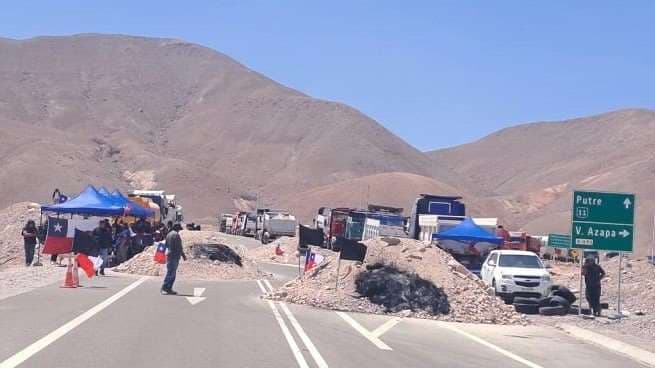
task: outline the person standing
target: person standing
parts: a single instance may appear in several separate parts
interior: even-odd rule
[[[104,271],[108,258],[109,252],[112,246],[111,230],[108,230],[108,220],[101,220],[98,227],[93,231],[93,236],[96,243],[99,249],[99,255],[103,261],[100,267],[99,274],[101,275],[105,275]]]
[[[161,295],[176,295],[177,293],[172,289],[176,278],[176,274],[180,259],[181,258],[186,261],[187,258],[184,252],[181,238],[178,232],[182,230],[181,224],[174,224],[172,230],[167,234],[165,242],[168,252],[166,264],[167,271],[161,290]]]
[[[585,279],[586,293],[586,298],[593,312],[593,316],[601,316],[601,311],[600,299],[601,293],[601,280],[606,274],[602,267],[594,262],[594,258],[586,258],[582,271],[582,273]]]
[[[31,266],[34,257],[36,244],[37,244],[37,229],[34,220],[28,220],[25,227],[22,230],[21,234],[24,239],[24,245],[26,266]]]

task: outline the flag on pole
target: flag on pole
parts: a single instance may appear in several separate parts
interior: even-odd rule
[[[72,250],[74,233],[71,233],[68,220],[59,218],[49,217],[48,220],[48,226],[46,239],[43,251],[44,254],[59,254],[70,253]]]
[[[299,248],[305,248],[309,245],[323,246],[324,241],[323,229],[312,229],[308,227],[302,226],[304,225],[299,225]]]
[[[304,271],[305,273],[312,269],[312,268],[316,266],[316,253],[312,252],[311,249],[306,252]]]
[[[76,260],[80,268],[84,271],[88,278],[92,278],[97,270],[102,266],[103,260],[99,257],[88,256],[82,253],[76,254]]]
[[[159,264],[165,264],[166,262],[166,246],[164,242],[160,242],[157,247],[154,257],[154,261]]]
[[[349,239],[338,236],[336,240],[334,245],[338,246],[341,249],[340,254],[340,259],[346,260],[350,260],[362,262],[364,261],[367,250],[367,247],[363,244],[354,240]]]

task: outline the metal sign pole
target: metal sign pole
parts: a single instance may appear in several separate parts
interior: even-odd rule
[[[337,267],[336,274],[335,287],[335,291],[338,290],[339,273],[340,269],[340,258],[341,252],[339,252],[338,262]]]
[[[655,265],[655,213],[653,216],[652,241],[651,250],[651,255],[650,259],[651,263]]]
[[[578,253],[580,269],[580,273],[579,292],[579,300],[578,315],[582,317],[582,302],[583,298],[582,294],[583,284],[583,259],[582,254],[584,254],[584,250],[578,249]]]
[[[617,303],[618,315],[620,317],[622,317],[621,301],[621,294],[622,274],[622,268],[623,252],[619,252],[619,265],[618,286],[618,299]]]

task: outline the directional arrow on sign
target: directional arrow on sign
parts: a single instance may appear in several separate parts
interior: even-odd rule
[[[206,289],[204,288],[194,288],[194,292],[192,297],[186,297],[187,301],[192,305],[195,305],[205,300],[207,298],[202,296]]]
[[[632,203],[629,198],[626,198],[623,203],[626,209],[630,209],[628,208],[630,207]]]
[[[628,237],[630,234],[630,232],[624,229],[620,233],[619,231],[619,235],[620,235],[624,238]]]

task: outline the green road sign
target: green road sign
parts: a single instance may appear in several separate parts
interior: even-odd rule
[[[571,242],[572,248],[629,252],[633,252],[635,201],[635,195],[633,194],[581,191],[574,191],[573,196],[572,231]]]
[[[571,237],[570,235],[558,234],[549,234],[548,237],[548,242],[547,246],[554,248],[571,248]]]

